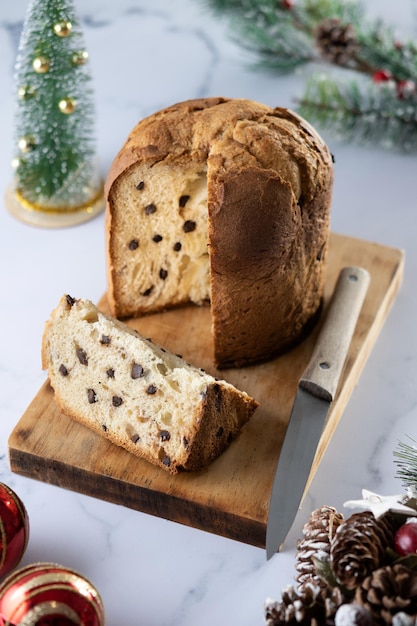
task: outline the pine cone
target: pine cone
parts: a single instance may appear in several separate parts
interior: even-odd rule
[[[319,626],[334,625],[333,619],[338,607],[344,602],[342,595],[339,589],[323,588],[316,584],[310,583],[305,583],[301,592],[298,591],[291,586],[287,587],[282,593],[282,597],[280,602],[272,601],[267,601],[265,607],[265,620],[266,626],[282,626],[286,624],[293,626]]]
[[[414,617],[417,617],[417,572],[398,564],[391,566],[386,566],[378,569],[368,576],[356,590],[355,601],[363,606],[372,614],[375,624],[385,625],[392,624],[393,616],[401,612]]]
[[[321,56],[332,63],[342,66],[349,66],[357,54],[360,47],[354,27],[350,24],[344,24],[337,18],[329,18],[321,22],[316,29],[315,36],[315,44]]]
[[[365,511],[351,516],[338,527],[330,551],[330,563],[336,580],[347,589],[351,590],[358,586],[370,573],[384,564],[386,555],[386,548],[393,544],[394,529],[389,517],[385,516],[376,519],[371,511]]]
[[[296,569],[298,573],[296,580],[299,584],[299,589],[302,589],[303,585],[308,582],[314,582],[322,587],[326,584],[317,573],[314,559],[316,558],[322,561],[328,561],[330,553],[330,546],[337,528],[343,521],[343,515],[337,512],[335,508],[328,506],[322,506],[313,512],[303,529],[303,538],[297,543],[296,564]]]

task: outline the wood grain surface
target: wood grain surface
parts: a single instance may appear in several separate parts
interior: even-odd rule
[[[127,452],[62,414],[55,404],[52,390],[47,380],[16,425],[9,439],[9,462],[13,472],[131,508],[260,547],[264,547],[270,493],[275,469],[294,398],[298,380],[309,359],[319,327],[301,344],[290,352],[267,363],[240,369],[218,371],[212,366],[211,321],[209,308],[190,306],[167,312],[146,316],[127,323],[175,353],[180,353],[191,363],[245,390],[259,401],[260,405],[250,422],[226,452],[203,471],[172,476]],[[340,270],[347,265],[362,266],[370,272],[371,280],[366,299],[357,325],[338,389],[319,443],[307,487],[314,475],[400,287],[403,273],[404,253],[400,250],[332,233],[329,257],[329,265],[324,314]],[[98,304],[106,312],[106,296]],[[88,294],[70,294],[75,296],[88,298]]]

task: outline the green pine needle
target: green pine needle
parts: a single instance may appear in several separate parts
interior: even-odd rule
[[[397,448],[394,452],[395,462],[398,467],[397,476],[402,482],[403,486],[407,488],[412,488],[413,490],[417,490],[417,441],[409,437],[411,444],[400,441],[398,444]]]
[[[352,139],[364,145],[371,144],[388,149],[398,147],[407,152],[417,152],[417,109],[415,100],[399,99],[395,84],[376,85],[367,81],[354,80],[343,82],[334,80],[325,76],[314,76],[308,82],[306,91],[298,105],[298,113],[322,129],[326,130],[342,140]]]

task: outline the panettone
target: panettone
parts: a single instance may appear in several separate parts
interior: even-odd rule
[[[265,360],[293,346],[306,334],[319,313],[325,284],[333,171],[332,159],[328,149],[315,130],[294,112],[241,99],[209,98],[178,103],[139,122],[114,160],[106,181],[107,210],[106,218],[108,272],[108,301],[112,315],[122,318],[150,313],[191,302],[211,306],[214,362],[219,367],[236,367]]]

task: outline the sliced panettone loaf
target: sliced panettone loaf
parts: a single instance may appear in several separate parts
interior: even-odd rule
[[[291,111],[240,99],[211,98],[182,102],[158,112],[139,122],[114,160],[106,181],[107,213],[108,302],[113,315],[120,318],[150,313],[189,302],[211,305],[214,361],[218,367],[234,367],[265,360],[287,349],[304,337],[319,312],[325,284],[333,171],[331,155],[321,138],[307,122]]]
[[[203,371],[188,364],[180,357],[172,354],[122,323],[101,313],[90,301],[63,296],[46,323],[42,344],[42,367],[48,370],[50,382],[54,390],[56,402],[63,412],[133,453],[173,473],[181,469],[195,470],[206,466],[226,448],[252,415],[257,406],[257,402],[225,381],[217,380]]]

